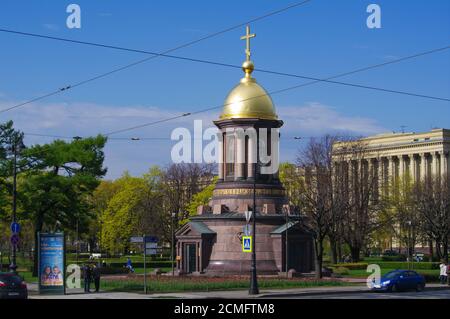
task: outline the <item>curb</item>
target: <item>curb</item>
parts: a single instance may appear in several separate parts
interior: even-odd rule
[[[256,296],[256,298],[265,298],[282,297],[303,296],[326,295],[337,295],[341,294],[343,295],[347,294],[362,293],[377,293],[377,291],[373,291],[366,288],[367,289],[350,290],[336,291],[338,290],[324,291],[314,291],[304,292],[286,293],[278,293],[280,294],[275,293],[263,294]],[[450,286],[444,287],[426,287],[424,291],[431,291],[450,290]]]

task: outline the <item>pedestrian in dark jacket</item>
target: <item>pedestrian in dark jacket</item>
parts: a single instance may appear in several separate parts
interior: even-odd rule
[[[90,286],[92,275],[91,269],[89,265],[87,264],[85,264],[83,268],[84,290],[86,294],[90,292]]]
[[[92,271],[92,277],[94,281],[95,289],[96,292],[99,292],[100,284],[100,278],[101,276],[100,272],[100,268],[96,265],[94,265]]]

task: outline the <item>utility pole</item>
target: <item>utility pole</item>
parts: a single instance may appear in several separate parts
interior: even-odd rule
[[[13,202],[12,223],[16,223],[17,198],[17,138],[18,137],[14,136],[14,141],[12,146],[13,148]],[[16,259],[17,249],[16,244],[12,244],[12,261],[10,265],[10,270],[11,272],[16,273],[17,268]]]
[[[171,213],[171,259],[172,273],[172,277],[174,277],[174,221],[176,214],[177,213]]]
[[[251,273],[251,281],[250,286],[249,295],[255,295],[259,294],[259,290],[257,280],[256,257],[256,220],[256,188],[257,168],[258,158],[254,164],[254,169],[253,192],[253,224],[252,231],[253,235],[252,242],[252,250]]]
[[[76,238],[76,262],[78,265],[79,257],[79,213],[77,213],[77,217],[76,230],[77,237]]]
[[[284,208],[286,225],[285,238],[285,264],[286,278],[288,278],[288,240],[289,218],[288,220],[288,210],[285,206]]]
[[[146,261],[147,247],[146,236],[144,233],[143,238],[143,243],[144,251],[143,255],[144,265],[144,294],[147,294],[147,280],[146,273],[147,275],[146,266]]]

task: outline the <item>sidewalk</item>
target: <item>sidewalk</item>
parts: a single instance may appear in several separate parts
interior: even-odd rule
[[[364,285],[333,287],[300,288],[284,289],[275,289],[261,290],[259,295],[249,296],[247,290],[216,291],[204,292],[190,292],[168,293],[156,293],[144,295],[143,293],[121,292],[107,292],[103,291],[96,293],[85,294],[81,289],[67,291],[68,295],[60,296],[37,295],[37,285],[29,284],[30,295],[30,299],[152,299],[156,298],[183,299],[245,299],[260,298],[264,299],[289,297],[296,296],[306,296],[338,294],[371,293],[371,291]],[[437,284],[428,284],[425,290],[449,290],[450,294],[450,286],[444,286]]]

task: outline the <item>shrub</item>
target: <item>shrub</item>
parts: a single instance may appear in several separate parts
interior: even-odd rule
[[[172,266],[171,261],[148,261],[150,262],[146,262],[146,266],[149,268],[167,268]],[[109,267],[114,268],[123,268],[126,263],[126,261],[122,262],[112,262],[108,264]],[[142,268],[144,267],[144,263],[142,262],[133,262],[132,264],[133,268]]]
[[[407,269],[411,265],[413,270],[428,270],[439,269],[439,263],[431,262],[415,262],[411,263],[405,262],[374,262],[376,263],[373,263],[378,265],[383,269]]]
[[[406,255],[402,254],[397,254],[399,255],[383,255],[382,258],[383,261],[388,261],[392,262],[397,261],[406,261]]]
[[[430,260],[430,255],[424,255],[423,258],[423,262],[439,262],[439,257],[435,256],[432,257],[432,260]]]
[[[335,267],[343,267],[348,269],[349,270],[366,270],[368,265],[368,263],[341,263],[333,265]]]
[[[334,267],[333,273],[337,275],[349,275],[350,273],[349,269],[345,267],[336,267],[335,269]]]
[[[100,267],[100,273],[103,275],[121,274],[128,274],[128,269],[124,268],[103,267]]]

